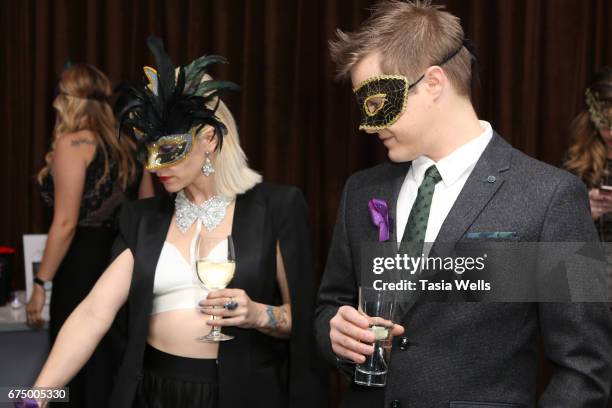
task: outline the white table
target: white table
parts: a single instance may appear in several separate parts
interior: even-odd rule
[[[21,306],[15,309],[8,303],[4,306],[0,307],[0,333],[3,332],[26,331],[35,330],[26,325],[26,317],[25,306],[26,302],[25,295],[25,291],[17,291],[16,294],[17,299],[19,299]],[[44,329],[48,327],[49,314],[48,305],[43,308],[43,318],[45,321]]]

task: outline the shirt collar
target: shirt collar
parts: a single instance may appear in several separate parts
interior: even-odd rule
[[[420,156],[412,161],[412,176],[417,185],[420,185],[424,177],[424,173],[430,166],[435,164],[442,178],[443,183],[448,187],[454,183],[459,179],[467,172],[472,170],[491,139],[493,135],[492,127],[488,121],[479,121],[483,131],[479,136],[460,147],[436,163],[427,156]]]

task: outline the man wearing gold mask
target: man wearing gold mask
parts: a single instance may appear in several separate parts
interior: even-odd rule
[[[566,241],[593,242],[598,239],[590,217],[585,187],[576,177],[528,157],[512,147],[485,121],[479,120],[471,103],[472,53],[464,42],[464,33],[458,18],[427,1],[380,1],[370,18],[354,33],[339,32],[330,47],[341,78],[350,77],[361,115],[360,129],[379,138],[388,151],[390,161],[352,175],[344,188],[325,272],[322,279],[316,315],[316,335],[320,348],[330,362],[355,379],[344,399],[344,407],[535,407],[536,399],[537,336],[541,336],[547,358],[557,367],[537,406],[545,407],[605,407],[612,377],[612,317],[605,303],[432,303],[424,293],[397,317],[390,328],[392,345],[384,387],[366,387],[373,374],[355,366],[374,353],[375,333],[369,329],[372,319],[357,310],[358,290],[369,272],[360,256],[374,243],[388,241],[395,245],[433,243],[431,251],[476,239],[515,242]]]

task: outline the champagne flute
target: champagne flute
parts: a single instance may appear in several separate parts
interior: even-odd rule
[[[233,278],[235,269],[235,253],[233,241],[231,235],[209,235],[203,236],[199,235],[196,244],[196,265],[195,270],[197,279],[200,286],[209,291],[213,291],[226,288],[229,283]],[[221,333],[221,327],[212,325],[210,332],[206,335],[197,338],[198,341],[212,343],[230,340],[235,337]],[[213,322],[216,316],[212,316]]]
[[[356,365],[354,376],[355,383],[361,385],[369,387],[382,387],[386,386],[388,369],[388,360],[390,356],[386,351],[390,351],[390,345],[391,333],[394,326],[393,321],[394,313],[396,302],[395,293],[390,291],[380,291],[370,287],[365,287],[361,286],[359,289],[359,312],[368,318],[369,322],[369,326],[368,330],[374,334],[375,340],[373,344],[374,354],[367,356],[364,363]]]

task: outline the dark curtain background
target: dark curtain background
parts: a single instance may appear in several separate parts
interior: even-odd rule
[[[33,176],[43,164],[52,133],[54,115],[51,105],[54,87],[65,61],[93,63],[105,72],[116,85],[122,80],[142,78],[141,66],[154,63],[144,41],[152,33],[162,37],[175,64],[185,64],[206,52],[227,56],[231,64],[215,70],[215,76],[240,83],[243,92],[225,97],[240,126],[242,144],[254,168],[262,172],[267,181],[297,185],[303,190],[309,203],[317,280],[322,273],[343,183],[351,173],[386,159],[385,151],[375,138],[358,132],[355,106],[348,84],[333,82],[334,68],[326,48],[336,29],[353,30],[368,16],[373,0],[149,0],[62,0],[0,0],[0,85],[1,121],[4,130],[0,136],[0,244],[20,248],[23,233],[45,233],[49,223]],[[474,101],[480,115],[517,148],[550,164],[558,164],[568,144],[568,127],[573,117],[582,109],[584,88],[595,69],[603,65],[612,65],[612,2],[605,0],[436,0],[462,19],[466,35],[476,43],[480,64],[480,87],[475,87]],[[23,258],[17,257],[20,272]]]

